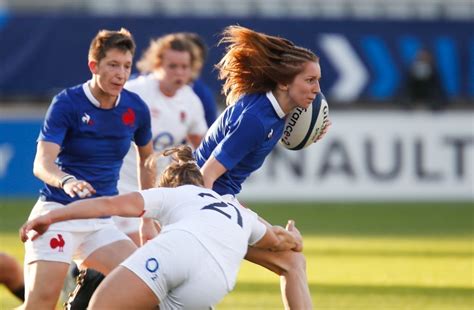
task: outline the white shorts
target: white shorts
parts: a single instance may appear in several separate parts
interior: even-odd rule
[[[208,309],[219,302],[228,292],[226,277],[214,259],[195,237],[190,232],[179,230],[164,230],[158,236],[141,247],[121,264],[135,274],[150,287],[160,301],[160,309]]]
[[[118,230],[110,217],[106,219],[97,219],[75,220],[60,222],[51,225],[48,231],[33,241],[29,240],[25,243],[25,264],[29,264],[36,261],[40,260],[62,262],[70,264],[73,259],[79,267],[89,255],[96,250],[104,246],[120,240],[130,240],[126,235]],[[31,213],[29,218],[46,211],[66,207],[68,207],[56,202],[47,202],[38,200]]]
[[[139,232],[139,230],[141,222],[141,218],[131,217],[127,217],[113,216],[112,218],[115,224],[119,230],[126,234],[134,233],[135,232]]]

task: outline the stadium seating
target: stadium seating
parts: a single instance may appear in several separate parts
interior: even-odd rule
[[[269,16],[276,17],[280,16],[313,17],[320,16],[332,18],[348,17],[361,18],[386,18],[405,19],[409,18],[430,19],[458,19],[465,20],[474,18],[474,1],[470,0],[329,0],[204,0],[197,1],[191,0],[143,0],[139,1],[131,0],[72,0],[0,0],[0,7],[4,6],[13,11],[49,11],[68,10],[107,14],[145,15],[156,14],[175,16],[181,15],[198,16]]]

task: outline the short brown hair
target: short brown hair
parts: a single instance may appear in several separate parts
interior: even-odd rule
[[[227,105],[235,103],[239,97],[245,94],[265,92],[273,90],[279,84],[288,84],[292,82],[297,74],[299,74],[304,68],[304,64],[308,62],[318,62],[319,58],[311,51],[305,48],[297,46],[287,39],[263,34],[241,26],[228,26],[223,32],[223,37],[219,44],[225,43],[230,45],[226,48],[226,53],[216,67],[219,71],[219,79],[225,80],[222,92],[227,98]]]
[[[181,145],[176,147],[170,148],[162,152],[160,156],[171,156],[173,162],[167,166],[160,176],[157,186],[160,187],[177,187],[183,185],[192,185],[203,186],[204,184],[203,177],[193,157],[192,150],[188,145]]]
[[[181,51],[188,52],[190,56],[191,60],[191,68],[193,67],[195,60],[195,56],[193,52],[193,47],[190,42],[178,33],[173,33],[158,38],[150,41],[149,47],[146,50],[141,58],[137,63],[137,69],[143,74],[153,72],[157,68],[161,66],[162,62],[162,58],[165,50],[169,49],[177,51]]]
[[[120,50],[124,52],[129,51],[133,56],[135,52],[136,46],[133,38],[130,32],[126,28],[121,28],[119,31],[101,30],[98,33],[94,38],[91,43],[88,56],[89,61],[93,60],[98,62],[106,56],[106,52],[111,49],[115,48]]]

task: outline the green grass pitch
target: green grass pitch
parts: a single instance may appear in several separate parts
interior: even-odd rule
[[[308,279],[315,309],[474,309],[474,249],[473,245],[474,229],[474,203],[437,203],[307,203],[303,204],[295,203],[263,204],[251,203],[246,204],[274,224],[284,225],[287,218],[293,218],[305,238],[304,251],[307,258]],[[245,262],[242,267],[236,288],[218,305],[218,309],[281,309],[278,277],[260,267]],[[17,236],[18,227],[26,217],[33,203],[31,200],[8,200],[1,202],[0,221],[0,250],[10,253],[22,261],[23,249]],[[0,287],[0,309],[12,309],[20,304],[4,287]]]

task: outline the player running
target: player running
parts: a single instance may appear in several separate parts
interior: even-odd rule
[[[226,97],[228,107],[210,128],[200,147],[196,150],[195,155],[204,177],[205,187],[211,188],[224,197],[226,201],[235,205],[240,204],[235,197],[241,190],[242,185],[250,174],[260,168],[266,158],[280,139],[283,133],[286,115],[296,107],[306,108],[312,103],[320,89],[321,70],[318,57],[310,50],[296,46],[287,39],[267,35],[239,26],[230,26],[225,29],[221,43],[229,44],[225,54],[217,66],[219,70],[219,78],[224,80],[223,92]],[[245,259],[265,267],[280,275],[283,301],[286,308],[297,309],[312,309],[312,303],[307,280],[304,254],[292,251],[272,252],[250,247]],[[320,138],[328,131],[329,121]]]
[[[93,78],[85,83],[65,90],[55,96],[47,114],[38,139],[37,151],[34,163],[34,174],[45,183],[40,192],[40,197],[30,215],[30,219],[48,211],[62,209],[71,202],[88,197],[112,196],[117,194],[117,183],[123,158],[128,151],[132,139],[138,147],[141,185],[146,188],[151,187],[155,173],[145,167],[144,162],[153,152],[151,141],[150,114],[146,104],[135,94],[122,89],[130,74],[135,47],[132,36],[126,29],[118,31],[101,30],[92,41],[89,51],[88,64]],[[73,258],[80,267],[91,267],[107,274],[134,251],[136,247],[130,239],[116,228],[111,218],[106,216],[85,220],[64,222],[52,225],[49,231],[35,241],[30,240],[25,243],[25,309],[54,309],[69,266]]]

